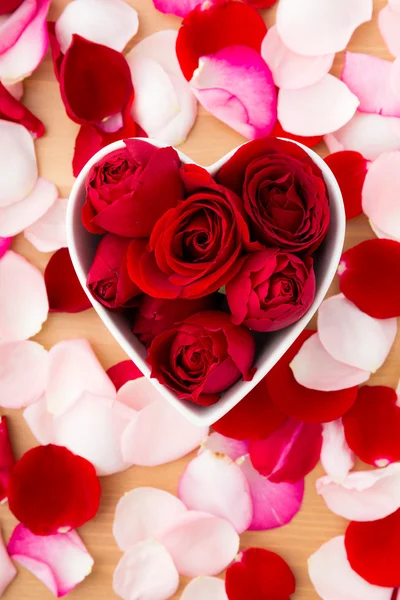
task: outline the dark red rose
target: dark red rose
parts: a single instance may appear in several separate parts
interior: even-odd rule
[[[174,391],[178,397],[202,405],[211,405],[219,400],[221,392],[229,388],[241,377],[247,381],[252,379],[254,372],[252,368],[255,352],[255,342],[250,332],[246,328],[232,324],[229,314],[217,311],[210,311],[194,314],[180,324],[158,335],[153,341],[150,347],[147,360],[152,369],[151,376]]]
[[[160,149],[146,142],[138,140],[126,140],[126,148],[113,151],[91,168],[86,181],[86,200],[82,210],[82,221],[87,230],[93,233],[101,233],[108,232],[127,237],[142,238],[149,237],[156,222],[167,210],[176,205],[183,197],[183,185],[179,174],[180,160],[176,151],[170,147]]]
[[[157,298],[153,298],[146,295],[143,296],[134,320],[133,332],[145,346],[149,346],[154,338],[159,334],[169,329],[194,314],[202,311],[215,309],[219,306],[218,297],[221,294],[213,294],[194,300],[180,299],[168,300]]]
[[[258,249],[258,245],[250,245],[250,235],[241,201],[234,192],[216,183],[205,169],[192,164],[182,166],[181,174],[185,189],[185,199],[175,207],[169,210],[159,219],[152,232],[150,240],[133,240],[128,252],[128,271],[134,282],[148,295],[160,298],[198,298],[216,291],[227,283],[236,273],[241,264],[237,261],[248,249]]]
[[[97,248],[95,256],[87,278],[87,285],[94,297],[105,306],[115,309],[115,308],[136,306],[138,302],[138,297],[142,291],[133,283],[128,274],[126,262],[126,255],[130,240],[111,234],[107,234],[100,242]]]
[[[244,259],[240,272],[226,285],[226,293],[228,302],[232,315],[232,321],[236,324],[243,323],[251,329],[264,332],[278,330],[288,326],[299,320],[307,311],[314,300],[316,285],[313,267],[313,260],[310,256],[303,259],[295,255],[283,252],[276,248],[269,248],[263,251],[253,253]]]
[[[249,142],[240,148],[220,170],[217,176],[217,180],[243,197],[245,209],[251,219],[255,238],[269,246],[276,246],[294,253],[303,252],[312,253],[319,246],[326,235],[330,219],[329,202],[322,172],[302,149],[293,143],[269,137]]]

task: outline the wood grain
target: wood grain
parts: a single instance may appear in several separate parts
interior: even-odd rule
[[[73,600],[112,600],[116,597],[112,590],[112,574],[120,555],[112,536],[112,523],[115,506],[121,495],[137,486],[155,486],[176,494],[178,479],[190,457],[159,468],[132,468],[128,472],[102,479],[103,493],[100,510],[96,519],[84,526],[80,532],[95,560],[93,572],[69,597]],[[345,521],[331,514],[315,491],[315,479],[323,472],[319,466],[307,479],[305,501],[301,511],[290,525],[278,530],[262,533],[247,533],[241,537],[242,547],[260,546],[277,551],[289,562],[297,578],[296,600],[311,600],[317,598],[307,574],[307,557],[325,541],[345,531]],[[41,175],[55,182],[63,196],[67,196],[73,182],[71,164],[74,142],[78,127],[68,119],[62,105],[50,58],[48,55],[41,66],[25,84],[25,103],[46,123],[47,135],[36,143]],[[51,315],[36,340],[48,348],[62,339],[83,337],[88,338],[106,369],[126,357],[93,310],[76,315]],[[210,164],[242,142],[243,138],[200,108],[199,118],[187,142],[182,146],[182,150],[200,164]],[[386,4],[386,0],[375,0],[375,13],[373,22],[364,25],[357,30],[349,46],[352,51],[369,53],[382,57],[390,58],[377,27],[377,13]],[[140,18],[140,30],[135,42],[158,30],[179,27],[178,19],[160,14],[153,7],[151,0],[127,0],[138,10]],[[26,570],[21,568],[18,576],[4,595],[5,600],[50,600],[54,596]],[[18,457],[36,443],[20,414],[5,411],[9,416],[13,444]],[[400,376],[400,339],[398,339],[385,365],[372,378],[371,382],[395,386]],[[361,216],[347,225],[346,248],[373,236],[366,219]],[[38,252],[20,235],[12,247],[43,270],[50,256]],[[0,509],[0,519],[7,540],[16,522],[5,504]],[[56,20],[68,0],[53,0],[49,18]],[[343,54],[338,54],[333,73],[339,74],[343,63]],[[264,14],[268,25],[274,22],[274,10]],[[331,293],[337,291],[337,283],[333,283]],[[323,155],[327,150],[321,145],[319,150]],[[173,599],[180,597],[180,591]]]

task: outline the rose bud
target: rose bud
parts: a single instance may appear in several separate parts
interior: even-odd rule
[[[91,168],[86,181],[86,200],[82,210],[82,221],[88,232],[101,234],[109,231],[121,236],[142,238],[149,236],[156,221],[170,208],[176,205],[183,197],[183,185],[179,174],[180,160],[176,151],[170,147],[160,149],[146,142],[139,140],[126,140],[126,147],[112,152],[102,159]]]
[[[329,201],[322,173],[305,151],[295,144],[275,138],[263,138],[248,143],[241,147],[220,170],[217,176],[217,180],[243,197],[245,209],[251,219],[253,235],[256,239],[269,246],[277,246],[293,253],[306,252],[310,254],[319,246],[326,235],[330,220]]]
[[[147,348],[156,336],[196,313],[217,308],[220,294],[213,294],[194,300],[179,299],[169,300],[161,299],[143,295],[134,320],[133,332]]]
[[[232,322],[236,324],[242,323],[251,329],[262,332],[275,331],[297,322],[307,311],[314,300],[316,287],[315,276],[313,268],[313,260],[310,256],[303,259],[295,255],[283,252],[276,248],[269,248],[263,251],[250,254],[244,260],[240,272],[226,286],[226,296],[232,316]]]
[[[191,164],[182,166],[181,173],[185,188],[185,200],[166,212],[155,225],[149,241],[141,240],[133,240],[128,252],[128,270],[133,281],[148,295],[159,298],[199,298],[216,291],[227,283],[236,273],[240,265],[238,260],[245,251],[260,249],[259,244],[250,244],[250,236],[241,200],[234,192],[216,183],[205,169]]]
[[[218,311],[209,311],[195,314],[169,330],[159,334],[153,341],[150,347],[147,360],[151,367],[151,377],[157,378],[159,382],[167,386],[176,393],[178,397],[205,406],[213,404],[219,400],[221,392],[229,388],[241,377],[246,381],[251,380],[256,369],[252,369],[255,352],[255,341],[247,328],[232,324],[229,314]]]
[[[129,277],[126,264],[126,255],[130,240],[111,234],[107,234],[100,242],[97,248],[95,256],[87,277],[87,285],[95,299],[107,307],[114,309],[124,307],[137,306],[138,298],[142,291],[135,285]]]

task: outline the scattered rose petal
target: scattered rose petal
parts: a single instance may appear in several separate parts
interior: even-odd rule
[[[48,369],[48,353],[42,346],[35,342],[31,341],[20,341],[16,342],[0,342],[0,406],[7,408],[11,408],[18,409],[29,405],[35,402],[41,397],[45,390],[47,381]]]
[[[115,387],[117,391],[122,387],[129,381],[134,380],[138,378],[142,378],[144,376],[134,362],[130,360],[125,360],[127,361],[122,361],[109,368],[107,371],[107,375],[111,380]]]
[[[340,291],[363,312],[377,319],[387,319],[400,316],[400,283],[398,278],[392,275],[397,272],[400,261],[400,242],[382,239],[367,240],[348,250],[343,254],[338,269]]]
[[[271,70],[274,80],[276,86],[285,89],[297,89],[311,85],[317,82],[329,72],[332,66],[335,54],[334,53],[311,57],[298,54],[291,51],[283,42],[279,35],[277,27],[273,26],[268,31],[263,41],[261,49],[261,55]]]
[[[127,406],[138,412],[150,405],[159,397],[157,392],[150,384],[149,380],[141,374],[136,379],[127,381],[118,391],[117,396],[118,400]]]
[[[24,232],[25,237],[33,244],[35,248],[41,252],[52,252],[67,247],[66,226],[66,215],[68,199],[58,198],[44,215],[35,222],[26,228]]]
[[[345,439],[344,430],[342,419],[323,424],[322,436],[323,440],[320,458],[322,466],[329,477],[334,483],[342,483],[346,478],[348,474],[354,465],[354,454],[349,447]]]
[[[200,510],[226,519],[233,525],[238,533],[242,533],[248,529],[252,519],[252,505],[248,483],[239,466],[226,456],[217,455],[206,449],[188,464],[179,482],[178,496],[189,509]]]
[[[7,498],[8,485],[10,474],[15,462],[14,458],[8,430],[8,422],[6,416],[0,416],[0,504]],[[1,563],[3,544],[2,539],[0,534],[0,565]],[[0,580],[0,597],[2,593],[2,583]],[[0,566],[0,573],[3,572]]]
[[[194,9],[197,5],[201,4],[203,0],[153,0],[155,8],[161,12],[167,14],[173,14],[177,16],[184,17]]]
[[[395,11],[400,11],[400,0],[388,0],[388,5],[391,6],[389,7]]]
[[[8,553],[5,547],[2,535],[0,535],[0,596],[2,596],[8,586],[13,580],[17,574],[17,570],[12,562]],[[224,600],[223,596],[221,600]],[[215,600],[219,600],[218,598]]]
[[[325,158],[325,161],[333,173],[338,183],[342,193],[347,220],[351,219],[360,215],[363,211],[362,204],[362,191],[368,167],[368,162],[360,153],[352,151],[344,151],[334,153]]]
[[[14,530],[7,547],[9,553],[13,560],[26,568],[34,575],[57,597],[62,597],[71,591],[91,573],[94,562],[76,531],[43,536],[34,534],[20,523]]]
[[[53,416],[47,411],[46,397],[44,394],[39,400],[29,405],[23,412],[23,416],[32,433],[41,445],[46,445],[51,443],[53,439]]]
[[[228,598],[225,589],[225,584],[224,580],[213,577],[200,576],[200,577],[193,579],[185,588],[180,600],[228,600]]]
[[[10,247],[12,242],[12,238],[10,237],[6,238],[0,237],[0,260],[8,250]]]
[[[381,386],[364,386],[359,389],[356,402],[343,418],[343,422],[346,440],[349,446],[361,460],[369,464],[381,467],[400,460],[400,408],[397,404],[397,394],[392,388]]]
[[[378,26],[381,34],[391,54],[396,57],[400,56],[400,42],[398,34],[400,26],[400,13],[388,5],[383,7],[378,16]]]
[[[317,56],[330,53],[335,53],[345,49],[355,29],[362,24],[372,19],[373,7],[373,0],[337,0],[333,3],[329,0],[284,0],[278,4],[277,21],[277,28],[284,43],[293,51],[306,56]]]
[[[168,600],[177,591],[179,584],[179,574],[169,553],[163,545],[155,540],[146,540],[135,545],[128,549],[119,562],[113,576],[113,591],[124,600],[132,600],[136,598],[143,600]]]
[[[38,175],[33,139],[27,129],[19,124],[1,120],[0,119],[0,207],[5,207],[14,203],[22,200],[31,193],[36,183]]]
[[[215,432],[210,434],[201,446],[200,452],[205,449],[210,451],[215,454],[223,454],[229,457],[234,462],[248,454],[249,450],[249,441],[242,441],[227,437]]]
[[[24,89],[23,82],[21,79],[20,81],[12,82],[2,82],[4,86],[15,99],[19,101],[21,100],[24,94]]]
[[[390,71],[389,80],[390,88],[389,93],[393,94],[397,102],[400,102],[400,58],[395,58],[394,62],[390,62]]]
[[[344,83],[334,76],[327,74],[316,83],[305,88],[293,90],[281,89],[278,96],[278,118],[283,128],[295,134],[304,136],[323,135],[334,132],[342,127],[351,120],[355,113],[359,104],[359,100],[348,88]]]
[[[187,509],[179,499],[165,491],[149,487],[141,487],[132,490],[124,495],[119,501],[116,508],[113,527],[113,534],[119,548],[123,551],[136,544],[150,538],[156,538],[160,532],[172,526],[180,516],[186,513]]]
[[[339,536],[330,540],[321,546],[308,560],[308,573],[318,595],[326,600],[391,600],[393,589],[385,588],[371,585],[356,573],[351,567],[347,558],[344,540],[344,536]]]
[[[49,302],[50,312],[61,312],[74,313],[83,311],[92,307],[91,303],[80,283],[73,267],[68,248],[60,248],[50,259],[46,267],[44,275]]]
[[[269,480],[275,483],[288,482],[296,482],[305,477],[315,466],[319,460],[322,442],[322,426],[317,423],[304,423],[288,417],[282,426],[263,440],[251,441],[250,446],[250,458],[253,465],[260,474],[267,476]]]
[[[45,131],[43,123],[28,109],[23,104],[19,102],[19,98],[15,97],[12,92],[17,93],[18,96],[18,90],[11,88],[11,89],[0,82],[0,118],[9,121],[21,124],[33,134],[37,138],[43,136]]]
[[[43,323],[47,320],[49,306],[43,277],[39,270],[22,257],[12,251],[8,251],[0,261],[0,341],[17,341],[24,340],[37,334],[41,330]]]

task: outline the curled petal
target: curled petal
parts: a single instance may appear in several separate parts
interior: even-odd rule
[[[125,360],[127,361],[122,361],[109,368],[107,371],[107,375],[111,380],[115,387],[117,391],[122,387],[129,381],[134,380],[138,378],[142,378],[144,376],[134,362],[130,360]]]
[[[363,211],[362,204],[362,192],[368,168],[368,162],[360,153],[352,151],[343,151],[334,153],[325,158],[326,163],[332,171],[338,183],[341,190],[345,207],[346,219],[348,220],[360,215]]]
[[[323,467],[329,478],[335,483],[340,483],[345,480],[348,474],[354,465],[354,454],[349,447],[345,439],[344,430],[342,419],[323,424],[322,436],[323,440],[320,459]]]
[[[51,252],[67,247],[66,226],[66,215],[68,199],[58,198],[44,215],[24,230],[24,236],[41,252]]]
[[[11,472],[15,462],[8,431],[7,417],[1,415],[0,420],[0,504],[7,498],[8,485]],[[0,563],[1,565],[2,553],[4,549],[3,541],[0,534]],[[2,583],[0,579],[0,596],[2,592]],[[4,564],[0,569],[0,573],[3,573]]]
[[[47,382],[48,370],[48,353],[42,346],[35,342],[31,341],[19,341],[17,342],[0,342],[0,406],[7,408],[21,408],[29,405],[35,402],[41,397],[45,390]]]
[[[0,120],[0,207],[5,207],[14,203],[22,200],[31,193],[36,183],[38,175],[33,139],[25,127],[17,123]]]
[[[17,574],[17,570],[12,562],[4,544],[3,538],[0,534],[0,597]]]
[[[205,449],[210,451],[215,454],[223,454],[229,457],[232,461],[236,461],[249,453],[249,441],[241,441],[231,438],[225,436],[215,432],[212,432],[201,446],[200,452]]]
[[[20,98],[14,97],[13,92],[18,95],[18,91],[14,84],[10,89],[0,82],[0,118],[9,121],[21,124],[33,134],[37,138],[41,137],[45,132],[43,123],[21,103],[19,101]]]
[[[224,580],[213,577],[200,576],[200,577],[193,579],[185,588],[181,597],[181,600],[228,600],[228,598],[225,589],[225,584]]]
[[[61,248],[51,257],[46,267],[44,275],[49,302],[50,312],[61,312],[74,313],[83,311],[92,307],[91,303],[79,281],[71,260],[68,248]]]
[[[398,35],[400,24],[400,16],[399,12],[393,9],[390,5],[385,5],[379,13],[378,18],[378,25],[382,36],[391,54],[396,57],[400,56],[400,43]]]

